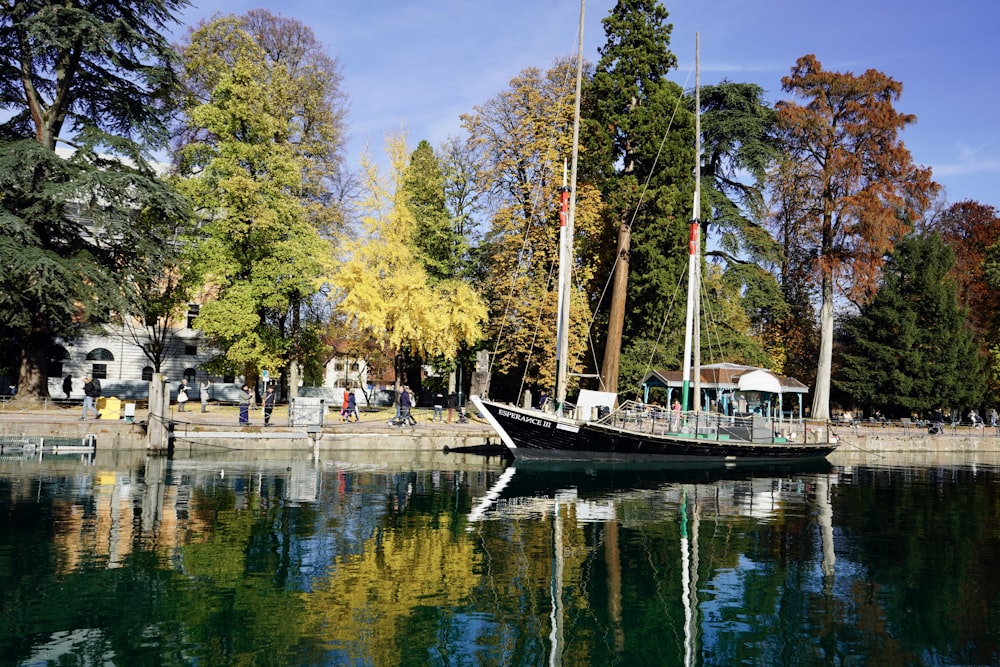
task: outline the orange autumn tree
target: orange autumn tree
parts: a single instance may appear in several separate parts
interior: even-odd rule
[[[931,179],[930,169],[916,166],[899,135],[916,117],[896,111],[894,105],[901,95],[903,85],[882,73],[871,69],[860,75],[825,71],[814,55],[799,57],[790,74],[782,79],[783,90],[804,101],[800,104],[792,100],[779,102],[776,106],[785,155],[774,175],[774,220],[793,221],[800,234],[795,249],[806,254],[812,266],[811,277],[820,295],[820,345],[811,417],[829,419],[834,323],[835,290],[854,303],[863,303],[874,293],[884,257],[921,216],[938,187]]]

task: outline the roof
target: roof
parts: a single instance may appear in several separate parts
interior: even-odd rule
[[[700,370],[701,388],[734,391],[769,391],[765,387],[771,386],[766,377],[777,381],[781,394],[808,393],[808,387],[794,378],[778,375],[767,369],[728,363],[722,363],[701,366]],[[671,388],[683,388],[683,371],[651,370],[643,377],[642,386],[661,386]],[[740,377],[748,376],[749,384],[744,380],[744,388],[740,388]]]

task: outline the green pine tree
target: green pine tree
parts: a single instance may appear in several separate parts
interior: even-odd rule
[[[459,272],[459,265],[465,251],[465,242],[456,231],[446,205],[445,177],[441,164],[427,140],[422,140],[411,154],[409,166],[404,177],[404,188],[407,198],[407,205],[415,219],[417,232],[411,242],[426,269],[431,280],[437,281],[455,277]]]
[[[167,144],[166,103],[176,91],[173,50],[161,32],[185,3],[181,0],[112,0],[101,3],[69,3],[34,0],[3,3],[0,15],[0,145],[0,330],[10,334],[21,349],[18,388],[19,397],[47,397],[47,359],[55,337],[72,338],[84,323],[107,321],[113,313],[141,312],[143,289],[170,259],[169,243],[175,228],[189,216],[184,200],[158,178],[147,157]],[[57,155],[57,145],[68,150]]]
[[[908,416],[913,412],[926,414],[940,407],[962,409],[979,405],[985,384],[978,348],[964,311],[958,303],[956,283],[948,274],[954,262],[954,253],[936,234],[908,236],[898,244],[886,264],[881,284],[873,300],[843,326],[846,338],[841,367],[835,378],[835,387],[868,409],[879,408],[888,415]]]

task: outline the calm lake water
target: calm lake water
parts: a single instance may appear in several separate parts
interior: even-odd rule
[[[212,456],[169,459],[97,452],[97,458],[5,455],[0,464],[0,663],[7,665],[783,665],[1000,665],[1000,469],[989,466],[831,466],[768,469],[586,468],[509,465],[500,459],[420,453],[420,462],[388,462],[377,453],[327,454],[329,461],[272,454],[268,461]]]

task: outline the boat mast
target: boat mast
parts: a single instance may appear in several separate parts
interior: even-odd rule
[[[692,218],[690,223],[689,238],[688,292],[686,318],[682,399],[682,408],[685,412],[690,408],[697,412],[700,408],[700,276],[701,271],[700,256],[700,188],[701,148],[700,105],[700,34],[696,32],[695,95],[695,126],[696,140],[695,183]],[[693,370],[693,407],[687,404],[692,381]]]
[[[557,334],[556,389],[555,396],[557,413],[562,415],[567,393],[567,380],[569,369],[569,345],[570,289],[572,276],[574,227],[576,200],[576,188],[582,81],[584,20],[585,0],[581,0],[580,7],[579,30],[572,143],[570,175],[570,187],[566,186],[564,166],[564,182],[561,198],[562,204],[560,214],[560,267],[558,289],[558,303],[559,309]]]

